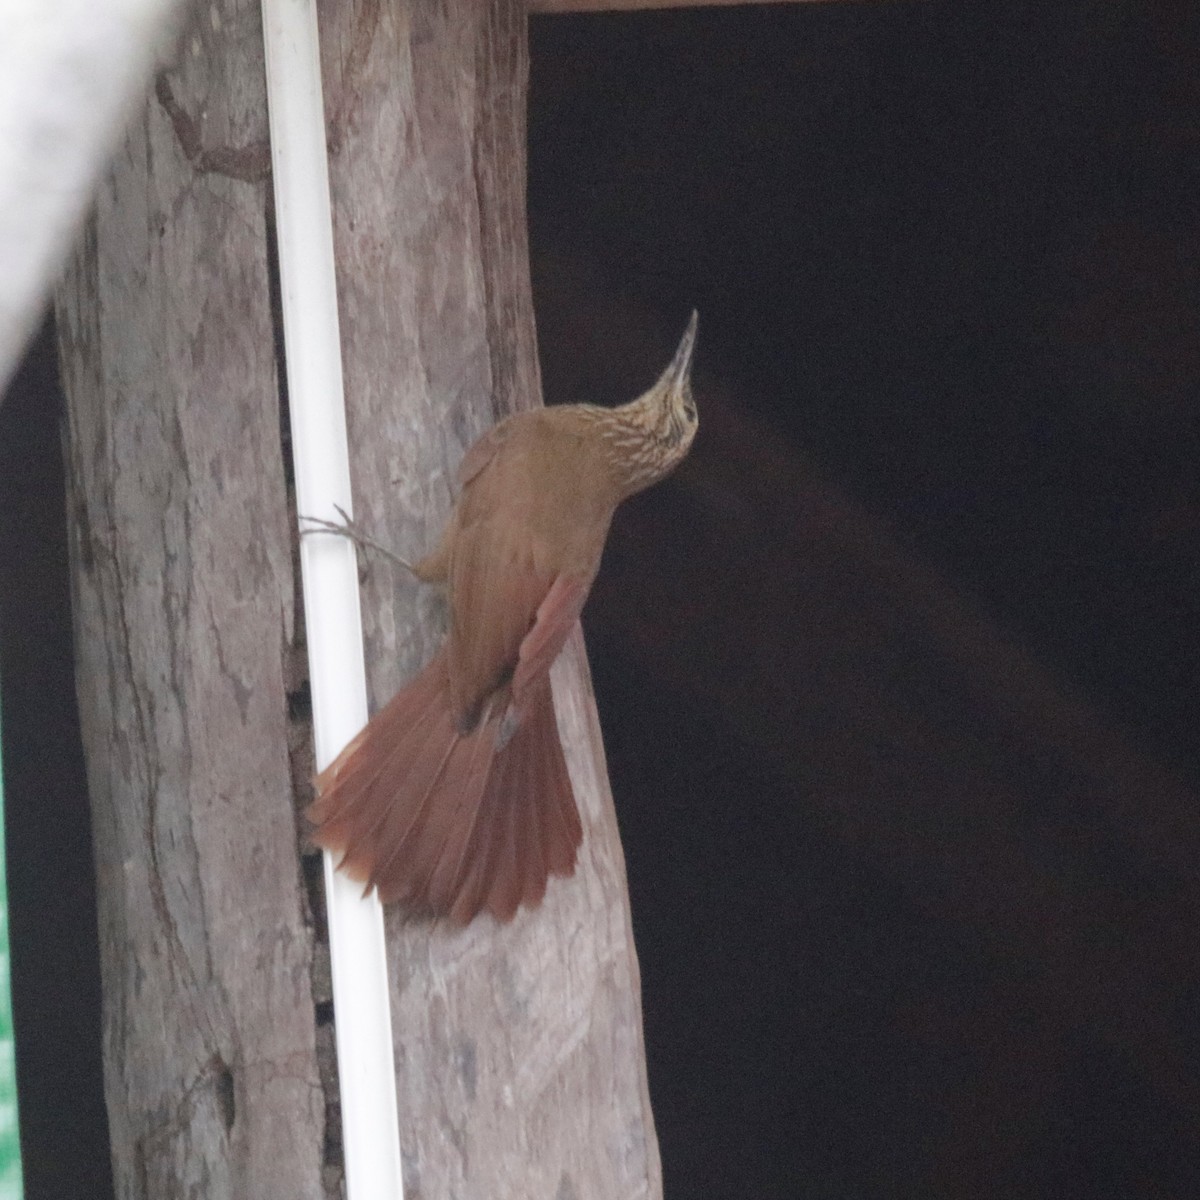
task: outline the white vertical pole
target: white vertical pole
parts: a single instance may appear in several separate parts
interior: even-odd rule
[[[352,511],[324,119],[315,0],[263,0],[268,97],[287,376],[299,512],[334,520],[335,504]],[[403,1200],[382,909],[375,896],[361,898],[361,888],[336,872],[329,854],[324,857],[348,1200]],[[367,714],[357,571],[354,547],[347,539],[333,536],[300,539],[317,768],[321,770],[365,723]]]

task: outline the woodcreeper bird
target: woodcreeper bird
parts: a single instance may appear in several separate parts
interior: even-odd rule
[[[522,903],[535,907],[543,898],[550,875],[572,875],[583,833],[556,723],[549,671],[577,621],[598,569],[614,509],[622,500],[664,478],[686,456],[698,427],[690,380],[698,320],[694,312],[673,359],[652,388],[624,406],[567,405],[519,412],[504,419],[467,451],[459,471],[461,491],[438,548],[410,569],[422,580],[445,585],[449,615],[448,634],[433,660],[380,711],[317,778],[318,797],[308,809],[315,842],[340,858],[340,868],[388,901],[467,923],[482,910],[509,921]]]

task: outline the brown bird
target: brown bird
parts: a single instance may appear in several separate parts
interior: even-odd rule
[[[435,657],[361,731],[317,780],[318,797],[308,810],[316,843],[340,857],[340,868],[388,901],[466,922],[483,910],[508,921],[522,903],[539,904],[551,875],[571,875],[583,833],[555,720],[549,672],[580,614],[597,571],[614,510],[623,499],[665,477],[687,455],[698,425],[689,381],[698,319],[694,312],[675,356],[654,386],[639,398],[615,409],[576,404],[521,412],[504,419],[467,451],[459,471],[461,493],[437,550],[411,568],[420,579],[445,585],[449,610],[449,633]]]

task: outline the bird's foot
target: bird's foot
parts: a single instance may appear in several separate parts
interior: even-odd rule
[[[413,564],[396,553],[365,532],[357,523],[352,520],[341,506],[335,504],[334,508],[343,520],[337,522],[314,517],[301,515],[300,520],[307,523],[309,527],[300,529],[301,536],[319,533],[331,533],[346,537],[358,547],[367,550],[371,550],[383,556],[396,565],[413,574],[417,574]]]

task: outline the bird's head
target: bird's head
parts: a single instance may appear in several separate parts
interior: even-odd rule
[[[660,460],[660,474],[667,474],[687,453],[697,432],[698,420],[690,379],[698,325],[698,313],[694,311],[672,360],[652,387],[626,408],[649,437]]]
[[[619,499],[651,485],[669,474],[688,453],[697,430],[698,420],[690,382],[691,366],[695,348],[698,316],[694,311],[682,339],[670,363],[653,386],[635,400],[613,409],[591,408],[587,410],[604,425],[601,443],[610,459]]]
[[[698,417],[691,386],[691,368],[696,342],[699,314],[693,310],[690,320],[672,360],[652,389],[659,417],[657,435],[682,459],[690,448],[698,427]]]

